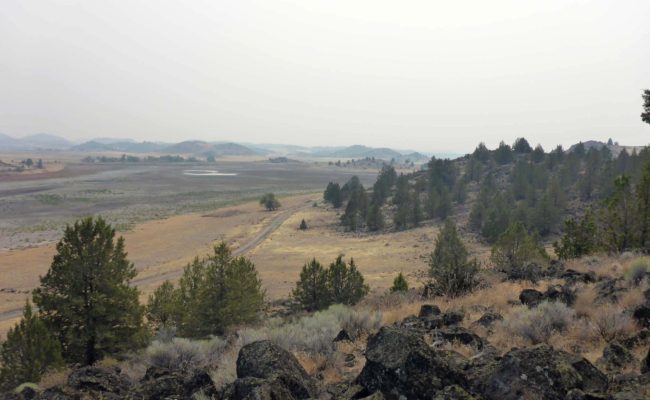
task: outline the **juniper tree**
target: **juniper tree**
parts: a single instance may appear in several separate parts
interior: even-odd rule
[[[408,283],[402,272],[400,272],[394,280],[393,283],[392,287],[390,288],[390,292],[394,293],[399,292],[407,292],[409,288],[408,287]]]
[[[300,276],[300,278],[292,292],[292,297],[301,304],[304,309],[308,311],[315,311],[323,309],[330,305],[330,294],[328,288],[328,277],[327,272],[319,262],[314,258],[303,266]]]
[[[384,229],[385,223],[382,212],[381,207],[373,203],[369,206],[368,213],[366,220],[366,224],[369,231],[378,231]]]
[[[643,103],[643,111],[641,115],[642,122],[643,121],[649,124],[650,124],[650,90],[647,89],[643,91],[642,97],[644,102]]]
[[[47,371],[63,367],[63,361],[60,344],[40,317],[33,313],[32,307],[28,300],[25,306],[22,319],[13,327],[8,330],[6,339],[0,347],[0,390],[10,391],[24,382],[38,383],[40,379]]]
[[[307,230],[308,228],[306,221],[303,218],[302,220],[299,227],[300,230]]]
[[[154,292],[149,296],[146,308],[146,316],[149,323],[154,330],[164,329],[173,327],[177,322],[179,313],[178,306],[178,293],[171,282],[167,280],[154,290]]]
[[[616,178],[614,183],[615,191],[608,201],[606,207],[603,211],[603,227],[605,244],[610,251],[617,252],[622,252],[633,247],[635,243],[635,222],[634,197],[629,177],[624,175]]]
[[[57,243],[55,255],[49,271],[41,279],[41,286],[34,291],[34,300],[40,310],[41,316],[61,343],[64,357],[71,362],[91,364],[108,354],[123,352],[144,345],[145,333],[143,322],[144,308],[138,302],[139,291],[128,284],[137,275],[133,264],[128,261],[122,236],[114,242],[115,230],[101,218],[87,218],[66,227],[62,239]]]
[[[447,219],[443,227],[436,238],[434,251],[431,255],[429,264],[430,268],[429,270],[430,276],[434,279],[436,288],[440,293],[453,297],[461,295],[474,289],[478,283],[478,276],[479,268],[476,260],[468,260],[468,252],[459,235],[455,224],[451,219]]]
[[[350,260],[349,267],[343,260],[341,255],[329,266],[327,273],[328,280],[327,280],[331,303],[338,304],[354,305],[364,297],[369,292],[369,287],[364,283],[364,279],[361,273],[357,269],[353,259]]]
[[[273,211],[278,209],[281,205],[279,201],[278,201],[273,193],[267,193],[260,199],[259,203],[265,207],[267,211]]]
[[[644,171],[636,188],[636,193],[637,211],[638,215],[637,219],[639,226],[639,234],[638,243],[641,250],[645,252],[650,252],[650,161],[644,165]]]
[[[589,255],[596,250],[598,241],[597,238],[597,229],[593,213],[589,208],[580,220],[576,218],[569,218],[564,221],[564,233],[560,241],[554,242],[553,246],[558,258],[565,260],[575,258],[579,258],[585,255]]]
[[[531,270],[535,266],[542,266],[548,263],[548,256],[543,247],[534,235],[529,234],[524,225],[520,222],[515,222],[509,226],[507,230],[501,235],[493,247],[491,254],[491,260],[497,269],[507,274],[510,279],[527,279],[535,281],[538,277],[536,275],[538,271]]]

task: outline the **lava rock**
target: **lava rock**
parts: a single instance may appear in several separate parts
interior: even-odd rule
[[[569,306],[573,305],[576,299],[576,294],[574,290],[567,285],[564,286],[560,285],[552,285],[547,288],[544,294],[545,299],[552,301],[556,301],[561,302]]]
[[[483,327],[487,328],[491,327],[494,323],[498,321],[502,321],[504,319],[502,315],[498,313],[488,311],[488,312],[484,313],[475,323],[477,325],[483,326]]]
[[[650,305],[644,304],[639,306],[635,309],[633,313],[633,317],[638,323],[640,325],[645,328],[650,328]]]
[[[238,379],[253,378],[264,381],[262,391],[280,392],[280,387],[284,388],[296,399],[305,399],[316,396],[315,384],[312,379],[292,354],[269,341],[265,340],[251,343],[242,347],[239,353],[236,367]],[[248,380],[245,384],[240,384],[238,388],[250,387],[253,381]]]
[[[341,330],[333,340],[333,342],[349,341],[353,341],[352,340],[350,336],[346,330]]]
[[[441,314],[441,312],[440,308],[436,305],[429,304],[425,304],[421,306],[418,317],[421,318],[428,318],[437,316]]]
[[[520,302],[530,308],[535,307],[541,303],[545,298],[544,294],[538,290],[532,289],[525,289],[520,293],[519,298]]]
[[[512,400],[525,399],[556,400],[565,399],[568,392],[573,389],[578,389],[590,392],[604,392],[607,388],[607,377],[584,358],[575,356],[555,349],[547,345],[540,345],[532,347],[512,350],[505,355],[486,382],[483,394],[489,400]]]
[[[83,392],[90,392],[101,393],[103,397],[107,398],[127,394],[131,389],[131,384],[127,377],[121,374],[121,370],[117,367],[111,368],[106,368],[91,366],[87,366],[72,371],[68,377],[68,386],[73,389]]]
[[[442,317],[443,323],[443,325],[448,326],[456,325],[461,323],[463,321],[464,317],[464,313],[463,313],[459,311],[449,311],[444,313]]]
[[[617,342],[611,342],[604,348],[602,357],[596,363],[608,371],[618,371],[635,362],[634,356],[623,346]]]
[[[403,328],[393,327],[381,327],[378,333],[369,338],[366,351],[366,363],[356,381],[369,393],[380,391],[388,398],[398,398],[402,396],[408,398],[431,398],[440,390],[449,385],[456,384],[465,385],[462,356],[445,352],[437,352],[431,349],[423,339],[415,333]]]
[[[566,283],[572,285],[576,283],[591,283],[596,282],[596,274],[592,271],[586,273],[577,271],[572,269],[567,269],[560,277],[565,280]]]

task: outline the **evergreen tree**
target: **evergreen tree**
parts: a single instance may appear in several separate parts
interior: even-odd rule
[[[532,152],[533,150],[532,148],[526,139],[522,137],[523,138],[517,138],[514,143],[513,148],[514,152],[521,154],[527,154]]]
[[[570,218],[564,221],[564,234],[558,243],[557,240],[553,245],[558,258],[565,260],[574,258],[578,258],[590,254],[597,249],[597,229],[592,210],[588,209],[581,220]]]
[[[394,167],[388,165],[384,165],[381,170],[373,187],[373,195],[372,199],[375,204],[380,205],[384,204],[385,200],[390,196],[390,191],[392,187],[395,183],[397,179],[397,175]]]
[[[426,198],[425,207],[426,213],[429,218],[435,218],[437,214],[438,203],[439,197],[438,191],[435,189],[430,189],[428,193]]]
[[[466,200],[467,196],[466,182],[465,181],[461,179],[456,182],[453,193],[453,200],[458,204],[464,204]]]
[[[409,223],[412,219],[412,213],[413,209],[408,201],[404,201],[397,205],[393,219],[394,224],[396,229],[401,230],[406,229]]]
[[[417,227],[423,219],[424,218],[420,204],[419,193],[414,191],[411,203],[412,209],[411,216],[413,225]]]
[[[393,293],[398,292],[406,292],[409,290],[408,283],[402,272],[400,272],[394,280],[392,286],[389,291]]]
[[[330,305],[330,294],[328,288],[328,273],[316,259],[311,259],[313,260],[303,266],[300,276],[300,280],[296,284],[296,286],[292,292],[292,297],[299,302],[304,309],[308,311],[315,311],[323,309]]]
[[[306,221],[303,218],[302,220],[299,227],[300,230],[307,230],[308,228]]]
[[[643,111],[641,115],[642,122],[643,121],[649,124],[650,124],[650,90],[645,89],[643,93],[642,97],[644,101],[643,104]]]
[[[650,252],[650,162],[645,164],[643,175],[641,177],[636,189],[637,210],[639,227],[639,236],[638,241],[640,249],[645,252]]]
[[[452,214],[453,209],[451,199],[451,197],[447,188],[443,187],[439,193],[438,203],[437,204],[436,215],[440,218],[444,220],[445,219]]]
[[[323,197],[325,201],[330,203],[334,208],[338,208],[342,206],[343,199],[342,196],[340,184],[332,182],[329,182],[324,192]]]
[[[529,234],[525,227],[522,223],[517,222],[509,226],[507,230],[501,235],[495,244],[492,249],[491,260],[495,265],[497,270],[505,272],[510,279],[527,279],[535,281],[539,277],[534,275],[537,271],[531,271],[531,264],[541,266],[548,264],[548,256],[543,247],[534,236]]]
[[[410,199],[410,189],[407,175],[402,174],[397,178],[396,185],[396,191],[393,199],[393,203],[398,206],[408,203]]]
[[[615,191],[608,201],[607,206],[603,212],[603,226],[605,243],[608,249],[613,252],[621,252],[633,248],[635,244],[635,215],[633,194],[629,177],[623,175],[616,178],[614,183]]]
[[[78,362],[90,365],[107,354],[120,352],[144,345],[143,307],[138,302],[139,291],[128,284],[136,274],[134,266],[127,260],[123,237],[114,242],[115,230],[101,218],[86,218],[65,229],[63,238],[56,245],[57,253],[47,274],[41,278],[41,286],[34,291],[34,300],[41,312],[41,316],[61,343],[64,357],[71,362]]]
[[[170,328],[176,325],[179,312],[178,308],[177,293],[172,283],[167,280],[153,291],[149,296],[146,308],[146,317],[153,329],[157,330]]]
[[[550,196],[548,194],[544,194],[537,203],[532,216],[532,225],[540,235],[548,235],[557,223],[560,215],[558,209],[553,206]]]
[[[545,157],[545,153],[543,148],[539,143],[532,152],[530,156],[531,161],[535,163],[539,163],[543,162]]]
[[[472,154],[472,158],[484,163],[488,162],[490,159],[490,153],[489,151],[483,142],[481,142],[476,148]]]
[[[341,255],[329,267],[327,271],[328,283],[328,291],[330,295],[330,301],[335,304],[339,304],[354,305],[364,297],[369,292],[369,287],[364,283],[364,279],[361,273],[357,269],[353,259],[350,260],[349,267],[343,260]]]
[[[383,229],[385,225],[385,223],[382,212],[380,207],[373,203],[370,205],[368,213],[366,220],[366,225],[370,231],[379,231]]]
[[[33,314],[31,305],[28,300],[25,306],[21,321],[8,331],[6,339],[0,347],[0,390],[9,391],[26,382],[37,383],[46,372],[63,366],[63,362],[60,345],[56,339],[50,332],[47,326],[37,315]]]
[[[494,151],[493,156],[494,160],[499,164],[503,165],[511,163],[513,159],[513,155],[512,150],[509,145],[506,144],[502,141],[497,149]]]
[[[273,193],[267,193],[260,199],[259,203],[265,207],[267,211],[273,211],[278,209],[281,205],[279,201],[278,201]]]
[[[436,289],[442,294],[450,296],[458,296],[474,289],[478,283],[478,279],[477,275],[479,271],[478,263],[474,260],[468,261],[468,253],[458,234],[455,223],[448,218],[443,227],[436,238],[435,247],[430,259],[430,275],[435,281]]]

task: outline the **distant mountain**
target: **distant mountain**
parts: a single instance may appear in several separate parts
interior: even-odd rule
[[[259,153],[245,146],[234,143],[220,143],[214,144],[201,141],[186,141],[163,148],[159,151],[174,154],[185,154],[221,156],[235,156],[258,155]]]
[[[137,143],[135,140],[127,138],[114,138],[104,137],[100,137],[98,138],[94,138],[89,141],[91,141],[103,144],[125,143],[127,142],[132,143]]]
[[[41,133],[19,138],[9,137],[8,135],[0,134],[0,146],[3,149],[17,151],[42,150],[61,150],[69,148],[72,144],[71,142],[66,139],[55,135]]]
[[[584,142],[579,142],[584,145],[586,151],[587,150],[594,148],[598,150],[606,146],[611,152],[613,156],[618,156],[620,152],[624,149],[629,153],[635,150],[637,151],[641,150],[644,146],[629,146],[621,145],[617,142],[608,143],[600,141],[593,140],[589,140]],[[574,150],[579,143],[571,146],[568,151],[570,152]]]
[[[76,145],[71,147],[70,150],[74,151],[85,152],[98,152],[111,151],[111,147],[109,145],[98,142],[93,140]]]
[[[386,148],[373,148],[361,145],[354,145],[345,148],[334,150],[327,149],[312,153],[313,155],[321,157],[338,158],[367,158],[365,157],[380,159],[388,161],[392,159],[397,159],[402,157],[402,154],[394,150]]]

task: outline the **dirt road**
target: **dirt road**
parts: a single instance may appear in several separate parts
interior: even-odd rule
[[[283,224],[288,219],[297,212],[311,206],[313,200],[309,200],[302,204],[294,206],[283,211],[270,220],[263,228],[248,240],[244,242],[233,251],[233,255],[238,256],[245,254],[259,245]],[[183,274],[183,269],[176,270],[156,275],[139,278],[134,279],[131,284],[138,287],[147,286],[151,286],[164,281],[174,279],[179,277]],[[0,322],[19,318],[23,312],[22,308],[17,308],[0,312]]]

